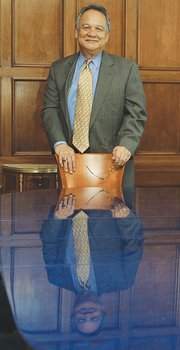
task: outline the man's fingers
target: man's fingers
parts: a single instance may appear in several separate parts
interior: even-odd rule
[[[69,172],[71,174],[76,171],[76,167],[75,156],[70,156],[64,161],[63,162],[64,171],[66,172]]]
[[[75,157],[74,150],[66,144],[61,144],[56,147],[55,152],[58,155],[59,161],[60,166],[63,167],[65,172],[69,172],[71,175],[75,170],[76,172],[76,162]]]
[[[130,151],[123,146],[117,146],[113,149],[112,158],[115,162],[116,167],[117,166],[121,166],[125,165],[128,160],[130,159],[131,155]]]

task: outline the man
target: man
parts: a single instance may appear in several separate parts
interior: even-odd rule
[[[44,105],[42,112],[42,119],[52,148],[58,156],[59,162],[66,172],[72,173],[76,171],[75,152],[79,152],[74,143],[73,139],[75,131],[74,128],[77,106],[76,107],[79,90],[78,83],[81,72],[87,59],[92,61],[88,65],[92,75],[92,102],[89,125],[88,147],[84,152],[97,153],[112,153],[112,158],[117,166],[123,166],[134,156],[142,134],[146,120],[146,115],[145,98],[142,85],[137,66],[136,64],[125,58],[114,56],[107,53],[104,50],[109,38],[111,27],[109,16],[106,10],[103,6],[96,4],[91,4],[82,8],[77,17],[75,35],[80,49],[79,53],[54,62],[51,67],[45,92]]]
[[[139,263],[141,259],[143,251],[143,230],[140,218],[136,216],[133,208],[130,209],[117,198],[112,202],[112,210],[84,210],[88,216],[88,236],[90,251],[90,267],[88,280],[84,286],[79,281],[77,273],[77,262],[75,250],[75,242],[73,234],[73,221],[79,211],[76,209],[75,198],[72,194],[57,202],[56,209],[52,208],[48,219],[44,220],[40,235],[42,242],[42,250],[49,282],[53,284],[72,291],[76,294],[76,301],[73,307],[72,322],[73,329],[79,331],[84,334],[93,334],[101,330],[105,314],[105,307],[101,301],[101,295],[105,293],[109,293],[130,288],[134,283]],[[78,236],[79,240],[83,239]]]

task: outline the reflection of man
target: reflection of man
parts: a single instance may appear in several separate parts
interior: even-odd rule
[[[95,295],[97,294],[92,292],[87,291],[83,291],[83,292],[77,294],[76,302],[75,303],[73,308],[72,321],[72,325],[74,329],[79,331],[84,334],[93,334],[101,329],[102,324],[105,313],[103,305],[100,300],[99,296]]]
[[[86,334],[93,333],[101,326],[104,314],[104,309],[98,297],[102,294],[117,291],[129,288],[133,284],[142,252],[143,233],[140,219],[136,216],[133,210],[128,208],[116,199],[113,205],[112,211],[108,210],[89,210],[85,211],[88,216],[88,231],[90,250],[90,269],[89,280],[84,288],[78,281],[76,269],[76,259],[75,255],[72,229],[73,225],[73,219],[77,213],[75,206],[75,200],[74,196],[64,197],[64,201],[60,202],[56,208],[55,212],[51,213],[49,219],[44,221],[41,232],[41,237],[43,244],[43,254],[49,281],[54,284],[73,291],[77,294],[77,299],[74,306],[73,317],[74,324],[79,331]]]
[[[75,54],[53,63],[50,70],[45,93],[44,104],[42,115],[43,122],[52,148],[58,156],[60,164],[66,172],[73,173],[76,169],[74,151],[83,153],[74,145],[75,123],[77,118],[80,124],[80,119],[77,115],[77,101],[80,88],[79,89],[78,83],[81,71],[87,59],[91,59],[89,66],[92,77],[92,92],[90,118],[88,126],[88,141],[89,145],[85,152],[98,153],[112,153],[112,157],[116,164],[121,166],[127,163],[129,159],[133,157],[135,153],[144,129],[144,125],[146,120],[145,99],[140,77],[136,64],[125,58],[110,55],[104,51],[105,46],[108,41],[111,27],[109,16],[105,8],[100,5],[92,4],[82,8],[77,18],[75,36],[78,42],[80,50],[80,54]],[[87,99],[84,97],[82,105],[87,104]]]

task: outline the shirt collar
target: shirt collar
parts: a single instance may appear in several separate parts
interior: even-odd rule
[[[102,57],[102,52],[96,56],[92,58],[92,63],[97,67],[95,68],[99,68],[101,63]],[[83,65],[87,59],[81,52],[78,59],[78,63],[79,69],[82,65],[83,67]]]

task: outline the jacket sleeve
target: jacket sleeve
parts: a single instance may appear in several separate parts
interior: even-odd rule
[[[131,153],[133,157],[134,156],[141,138],[147,118],[146,111],[146,103],[145,96],[140,76],[139,71],[137,65],[133,63],[129,72],[125,90],[125,109],[123,121],[121,128],[118,135],[119,143],[121,146],[125,146]]]
[[[43,124],[49,140],[50,146],[53,151],[55,142],[62,141],[66,141],[63,130],[61,114],[60,102],[60,98],[57,84],[54,71],[54,64],[52,64],[49,73],[47,81],[47,84],[45,89],[43,106],[41,114]]]

